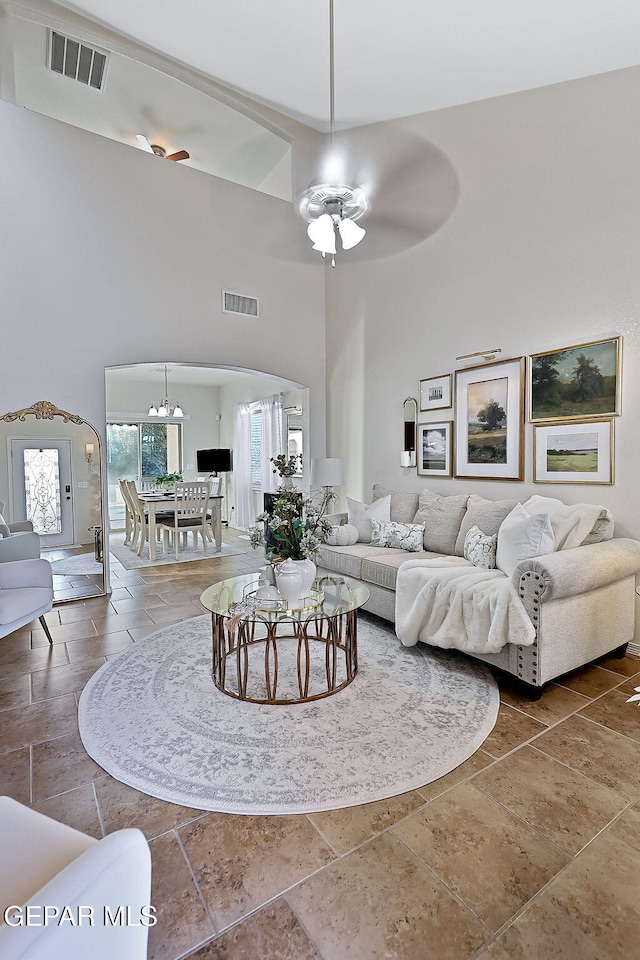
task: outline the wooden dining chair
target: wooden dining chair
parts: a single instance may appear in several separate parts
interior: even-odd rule
[[[160,523],[163,533],[163,544],[164,554],[168,552],[169,534],[173,535],[173,544],[176,560],[178,558],[180,535],[191,531],[194,536],[194,546],[196,546],[198,534],[202,537],[204,553],[208,557],[208,531],[207,510],[210,493],[210,482],[178,482],[175,486],[174,512],[173,517],[160,519]]]

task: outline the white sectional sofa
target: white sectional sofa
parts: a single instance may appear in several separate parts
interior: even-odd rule
[[[544,683],[611,652],[621,656],[634,635],[636,574],[640,571],[640,542],[625,538],[613,538],[613,518],[604,508],[580,546],[521,561],[511,578],[536,632],[530,647],[509,642],[497,653],[472,655],[520,679],[531,698],[539,696]],[[322,546],[317,561],[320,575],[342,574],[365,582],[371,597],[363,608],[389,621],[395,621],[395,588],[399,567],[408,560],[453,555],[462,557],[466,532],[476,524],[484,534],[494,534],[519,500],[489,501],[476,494],[442,497],[425,490],[421,501],[419,493],[393,493],[375,485],[374,501],[390,494],[390,520],[406,523],[425,521],[424,551],[419,553],[374,546],[364,541],[350,546]],[[336,514],[332,523],[347,523],[347,514]]]

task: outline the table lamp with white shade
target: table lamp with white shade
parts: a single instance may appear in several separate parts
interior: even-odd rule
[[[318,458],[311,461],[310,483],[312,487],[321,487],[323,492],[323,500],[329,502],[336,497],[334,487],[344,485],[344,471],[342,459],[338,458]]]

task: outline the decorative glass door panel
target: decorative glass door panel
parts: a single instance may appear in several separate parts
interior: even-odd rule
[[[62,527],[59,452],[56,448],[48,449],[27,449],[23,451],[23,461],[25,492],[26,518],[32,522],[35,532],[42,535],[62,533]]]

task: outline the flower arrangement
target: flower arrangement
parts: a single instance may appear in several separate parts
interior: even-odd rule
[[[297,490],[280,486],[277,491],[278,497],[273,503],[273,514],[263,513],[256,518],[256,522],[262,524],[249,529],[251,546],[255,548],[265,544],[265,522],[277,545],[271,552],[276,553],[283,559],[301,560],[306,559],[313,559],[330,528],[330,523],[324,515],[330,499],[324,497],[320,505],[316,505],[309,499],[303,498]]]
[[[284,454],[279,454],[278,456],[270,458],[270,462],[274,465],[272,473],[278,473],[281,478],[289,478],[294,476],[298,473],[302,463],[302,457],[299,455],[294,455],[288,456]]]
[[[183,482],[183,475],[177,471],[173,473],[166,473],[156,478],[155,482],[156,486],[174,485],[177,482]]]

